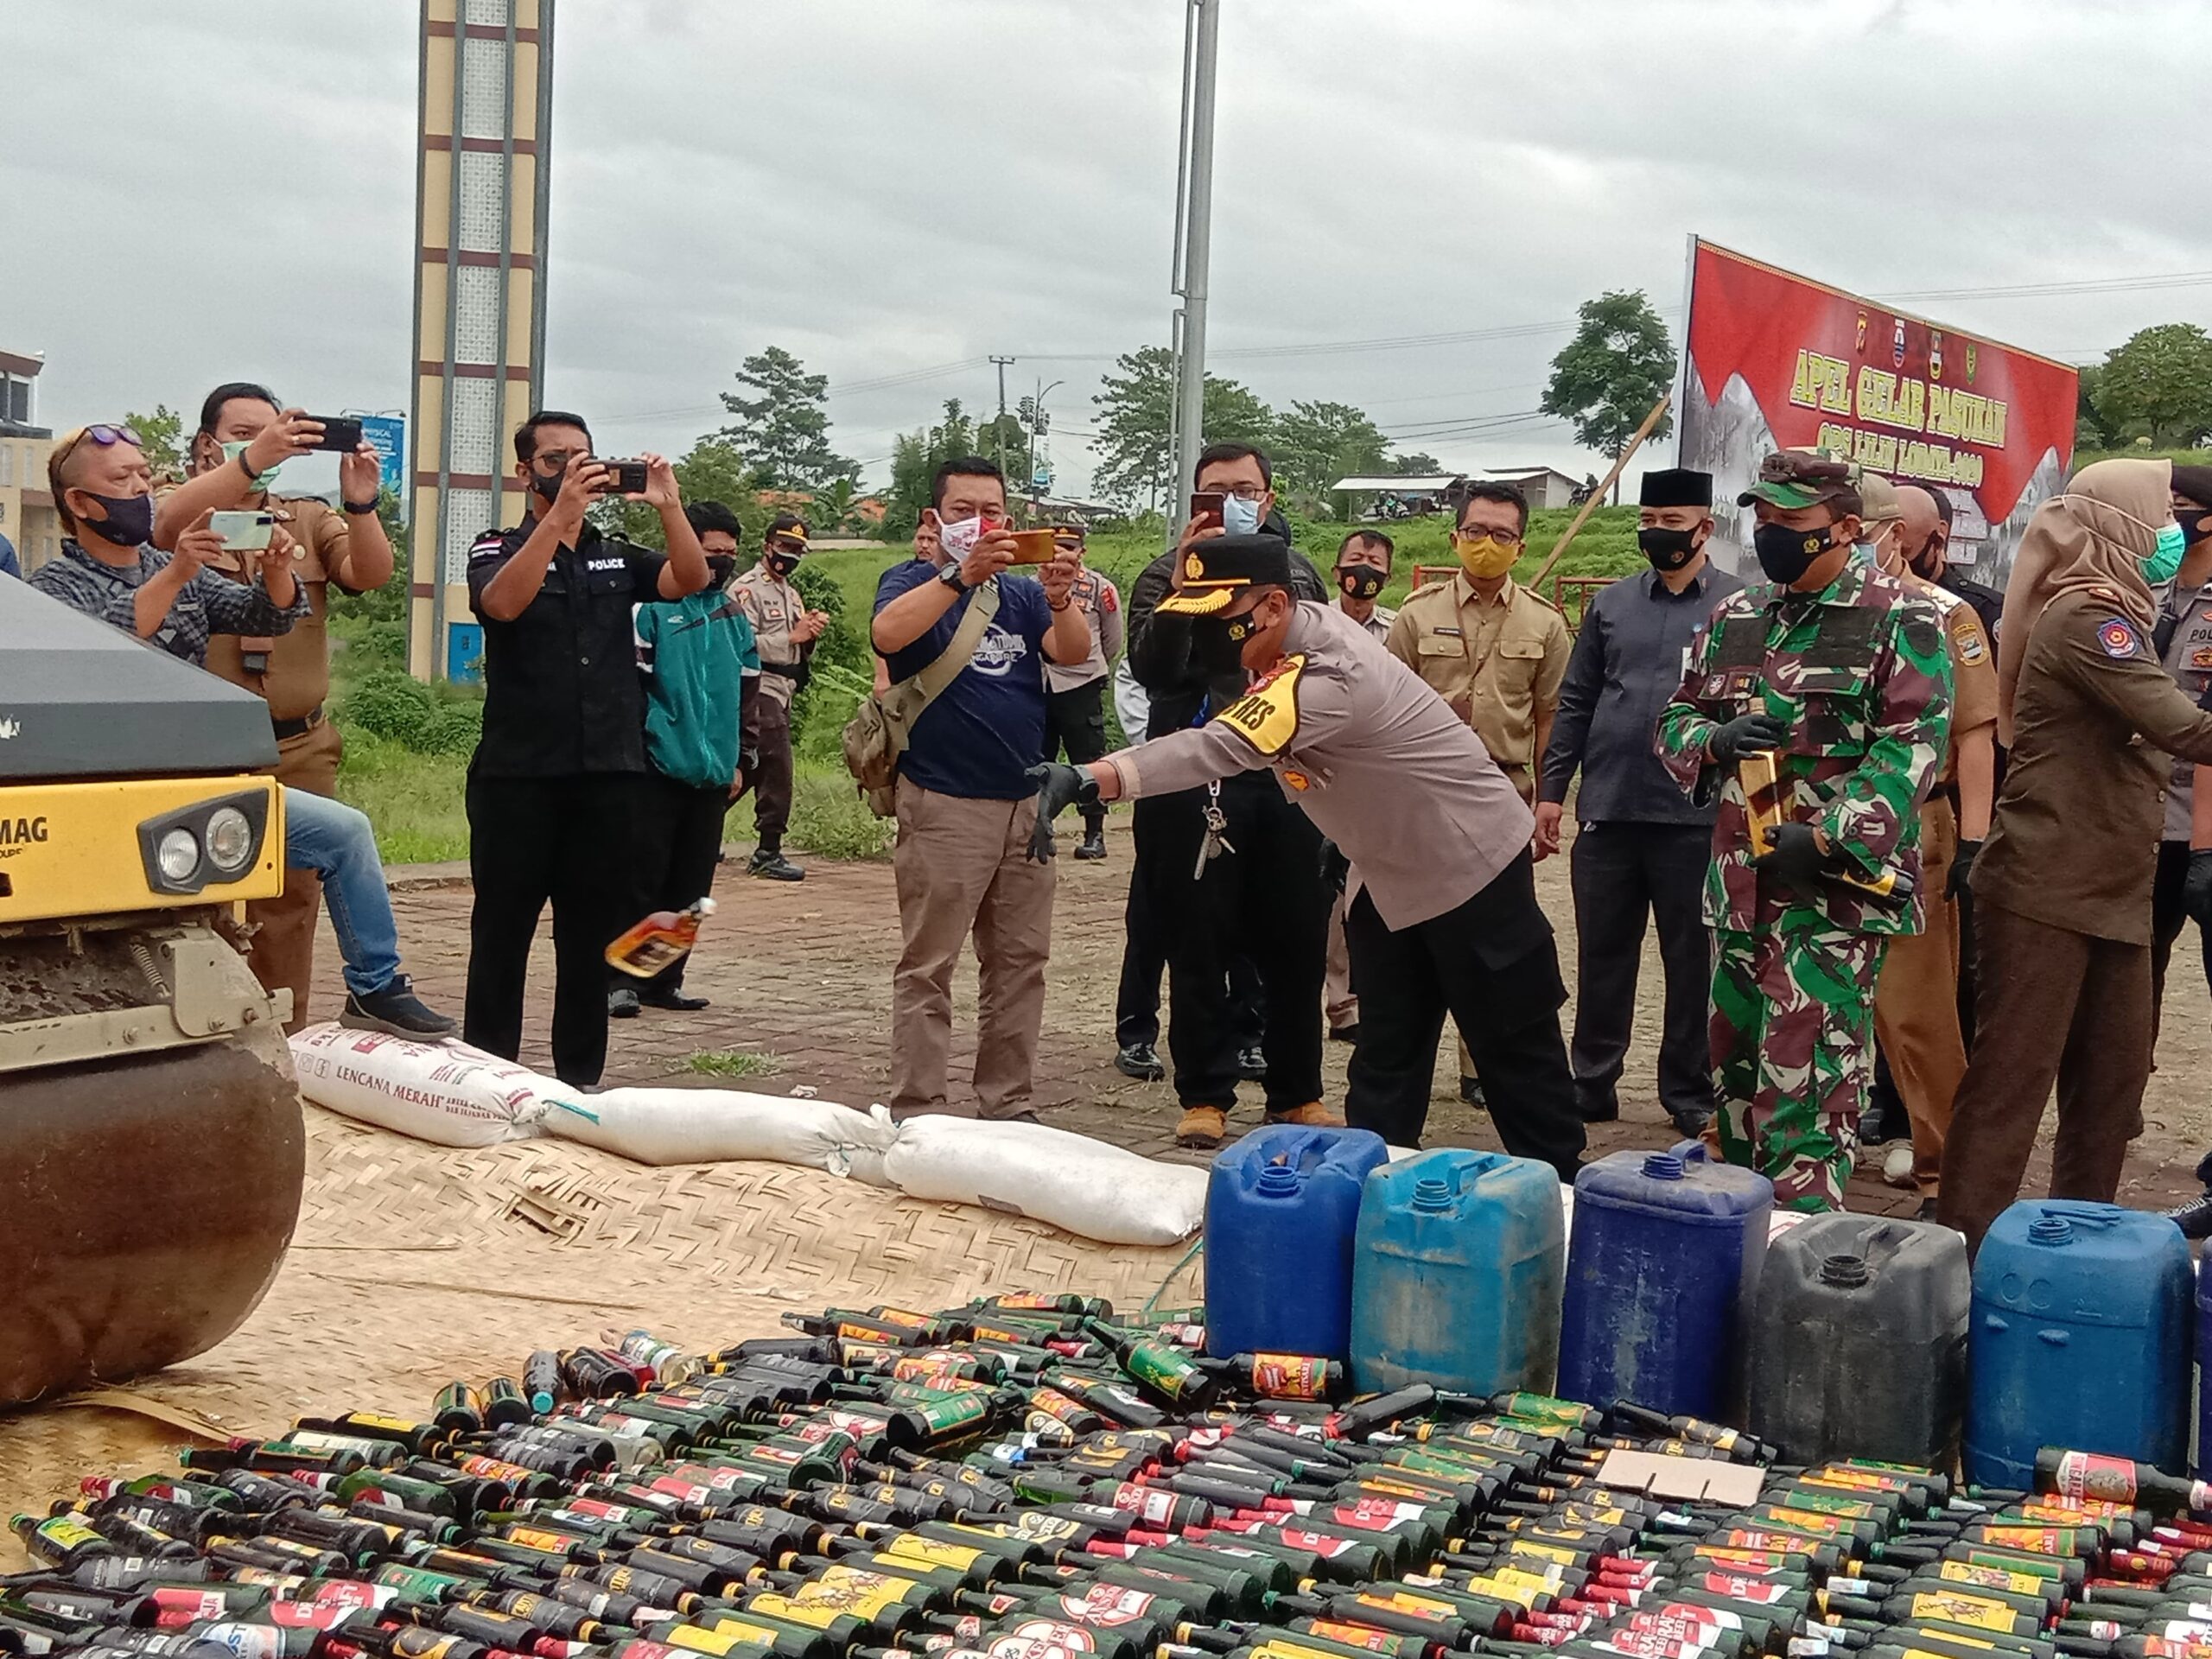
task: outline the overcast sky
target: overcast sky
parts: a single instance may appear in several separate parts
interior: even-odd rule
[[[1577,302],[1606,288],[1643,287],[1676,324],[1688,232],[1866,294],[1885,295],[2202,273],[2203,283],[2053,296],[1920,298],[1910,309],[2073,361],[2093,359],[2139,327],[2212,308],[2212,210],[2190,187],[2207,140],[2188,68],[2212,53],[2212,4],[2060,0],[1868,3],[1855,0],[1223,0],[1211,364],[1274,402],[1327,397],[1360,404],[1402,443],[1459,466],[1592,465],[1557,423],[1469,428],[1534,408]],[[997,394],[987,353],[1015,354],[1008,398],[1050,380],[1060,487],[1085,487],[1097,376],[1115,353],[1166,340],[1183,9],[1179,0],[559,0],[546,401],[586,412],[607,452],[682,448],[720,422],[716,397],[744,354],[777,342],[831,378],[834,442],[881,480],[894,433],[931,420],[947,397],[988,411]],[[45,353],[40,419],[55,429],[164,402],[188,410],[219,380],[259,378],[313,410],[404,408],[410,391],[417,6],[400,0],[7,0],[1,6],[0,349]],[[1390,348],[1349,344],[1556,322],[1555,332]]]

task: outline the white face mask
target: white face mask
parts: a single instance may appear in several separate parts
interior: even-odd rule
[[[939,521],[939,541],[941,549],[950,560],[956,563],[962,561],[971,552],[984,530],[980,515],[972,515],[967,518],[950,522]]]
[[[1234,536],[1257,534],[1262,521],[1262,501],[1257,499],[1249,501],[1232,494],[1224,497],[1223,506],[1223,522],[1225,533]]]

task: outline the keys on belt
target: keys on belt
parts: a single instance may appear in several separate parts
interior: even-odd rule
[[[1204,835],[1194,868],[1193,880],[1203,878],[1210,862],[1225,852],[1233,853],[1236,850],[1225,835],[1228,819],[1218,804],[1219,782],[1208,785],[1208,800],[1203,810]]]

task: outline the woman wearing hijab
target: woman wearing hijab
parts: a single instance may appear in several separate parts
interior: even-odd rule
[[[2212,762],[2212,722],[2167,675],[2152,643],[2158,596],[2179,566],[2183,536],[2171,512],[2170,462],[2115,459],[2090,465],[2030,518],[2006,592],[1999,641],[1999,736],[2012,753],[1988,837],[1973,868],[1979,983],[1974,1057],[1958,1095],[1944,1159],[1938,1219],[1964,1232],[1974,1249],[1993,1218],[2016,1198],[2054,1081],[2059,1103],[2050,1196],[2112,1201],[2128,1142],[2138,1132],[2152,1050],[2151,899],[2171,757]]]

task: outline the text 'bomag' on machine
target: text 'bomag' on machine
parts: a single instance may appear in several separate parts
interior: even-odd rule
[[[243,923],[243,900],[276,895],[284,883],[283,793],[262,769],[277,758],[264,702],[15,581],[0,581],[0,1252],[10,1281],[0,1305],[0,1403],[156,1368],[205,1351],[234,1330],[258,1302],[279,1266],[298,1214],[304,1166],[304,1131],[284,1033],[289,995],[265,993],[219,926]]]

